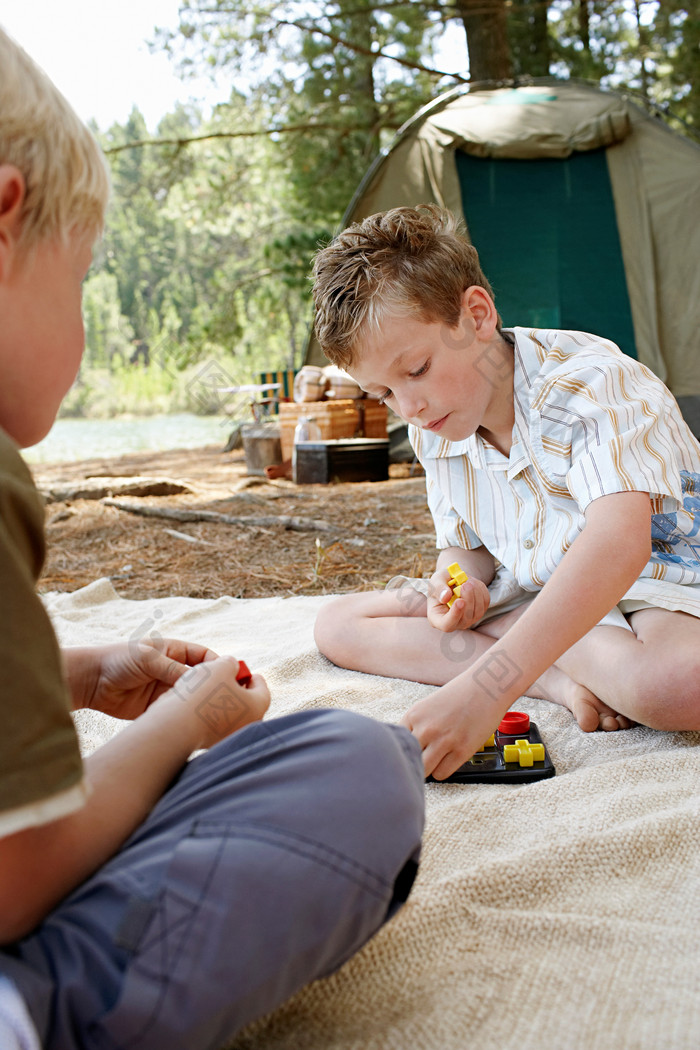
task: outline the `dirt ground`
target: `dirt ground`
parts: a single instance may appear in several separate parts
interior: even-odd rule
[[[122,597],[135,599],[180,595],[208,598],[226,595],[251,598],[279,595],[339,593],[381,587],[396,573],[419,575],[432,571],[436,555],[431,518],[426,505],[424,476],[412,476],[409,464],[392,464],[389,481],[297,486],[289,480],[247,476],[244,454],[210,447],[193,450],[137,454],[111,459],[33,466],[33,474],[46,499],[48,551],[40,591],[72,591],[106,575]],[[167,479],[185,486],[185,491],[167,495],[136,495],[128,491],[135,478]],[[189,520],[160,516],[164,513],[211,512],[241,521]],[[158,513],[148,517],[111,505],[110,497],[122,504]],[[301,519],[291,528],[289,519]]]

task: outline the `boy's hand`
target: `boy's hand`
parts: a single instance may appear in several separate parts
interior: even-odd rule
[[[195,732],[196,739],[195,748],[208,748],[236,731],[253,722],[262,720],[270,704],[270,693],[264,678],[258,674],[252,674],[248,685],[244,686],[236,679],[240,662],[233,657],[223,656],[191,668],[181,675],[174,687],[163,695],[159,702],[153,706],[153,712],[166,705],[171,709],[180,707],[196,717]]]
[[[471,704],[465,701],[463,693],[455,695],[444,688],[412,706],[401,721],[419,741],[422,749],[425,775],[441,780],[449,776],[481,748],[500,721],[500,714],[493,704]]]
[[[64,650],[67,676],[73,695],[75,707],[89,707],[122,719],[132,720],[140,716],[153,702],[174,685],[189,668],[216,660],[219,655],[205,646],[172,639],[157,638],[119,643],[86,649]]]
[[[487,586],[477,577],[471,576],[462,584],[460,597],[456,598],[450,608],[447,603],[453,596],[451,588],[447,586],[448,574],[445,570],[438,570],[432,576],[429,583],[427,603],[427,617],[430,625],[444,632],[468,629],[483,618],[491,602]]]

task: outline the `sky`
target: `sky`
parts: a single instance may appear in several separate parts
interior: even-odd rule
[[[13,0],[0,0],[0,24],[41,65],[84,120],[95,119],[103,131],[115,122],[125,122],[135,103],[145,117],[149,130],[154,131],[160,118],[178,101],[198,100],[204,108],[228,96],[227,86],[217,92],[209,80],[192,81],[179,79],[168,56],[162,51],[151,53],[146,42],[153,38],[155,26],[174,29],[177,25],[179,0]]]
[[[154,132],[161,117],[172,110],[177,101],[196,100],[206,115],[212,105],[229,97],[231,84],[220,84],[219,89],[208,79],[180,80],[169,57],[162,51],[150,52],[147,43],[154,36],[154,27],[173,28],[177,27],[179,0],[13,0],[0,0],[0,23],[44,69],[84,120],[95,119],[101,130],[106,130],[115,122],[124,123],[135,104],[142,111],[150,131]],[[464,33],[455,27],[438,65],[445,70],[464,70],[466,63]]]

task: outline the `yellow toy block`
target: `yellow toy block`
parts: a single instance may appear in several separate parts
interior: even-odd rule
[[[534,761],[544,761],[545,754],[544,749],[544,745],[540,743],[531,743],[525,739],[519,739],[513,744],[508,744],[503,746],[503,758],[505,762],[518,762],[520,767],[532,767]]]
[[[456,598],[461,596],[461,588],[463,584],[467,582],[468,578],[466,574],[461,568],[458,563],[453,563],[448,568],[449,577],[447,584],[452,590],[453,594],[446,604],[451,607]]]

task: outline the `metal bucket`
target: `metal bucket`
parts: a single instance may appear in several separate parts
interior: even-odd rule
[[[279,426],[275,423],[243,424],[241,431],[247,471],[249,475],[265,476],[265,467],[282,463],[281,439]]]

